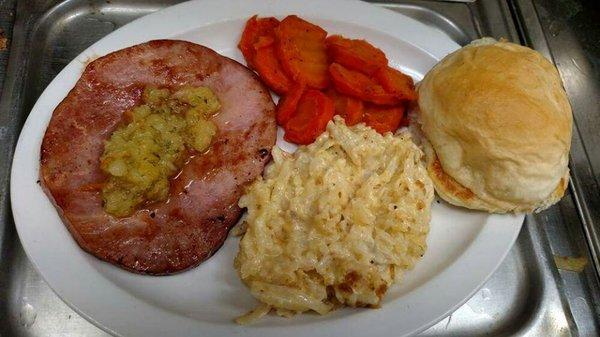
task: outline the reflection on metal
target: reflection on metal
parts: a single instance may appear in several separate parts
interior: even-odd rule
[[[600,115],[596,85],[581,79],[590,75],[588,66],[579,54],[581,50],[569,43],[567,32],[562,28],[548,43],[538,20],[538,12],[530,0],[428,1],[386,1],[376,3],[412,17],[441,31],[461,45],[481,36],[491,36],[529,44],[557,62],[573,104],[579,133],[575,132],[572,156],[573,194],[568,194],[560,204],[540,214],[529,216],[516,244],[498,270],[468,302],[421,335],[426,336],[477,336],[481,335],[574,336],[599,335],[592,303],[599,303],[597,285],[592,269],[588,264],[583,273],[557,272],[551,255],[580,256],[587,252],[579,215],[587,226],[589,238],[593,238],[594,220],[600,210],[589,187],[595,180],[592,172],[600,172],[600,148],[590,146],[600,142],[600,133],[590,134],[585,132],[598,129]],[[44,88],[69,61],[94,42],[115,29],[138,17],[181,1],[147,0],[65,0],[29,0],[18,1],[10,50],[10,64],[7,70],[0,101],[0,216],[0,336],[107,336],[107,334],[84,319],[58,298],[40,277],[26,257],[17,238],[9,209],[8,192],[9,171],[12,154],[20,128],[33,104]],[[0,18],[4,19],[4,8],[12,9],[15,0],[0,2]],[[586,151],[595,155],[595,163],[587,159]],[[0,19],[0,26],[14,19],[9,14],[6,21]],[[0,53],[0,65],[7,60]],[[5,75],[0,69],[0,79]]]

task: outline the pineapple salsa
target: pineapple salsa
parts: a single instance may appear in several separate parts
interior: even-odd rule
[[[185,162],[188,151],[203,152],[210,146],[211,140],[217,131],[216,125],[208,119],[219,111],[220,103],[215,95],[208,87],[185,87],[174,92],[164,89],[149,87],[143,91],[142,104],[125,113],[129,123],[118,128],[106,142],[104,152],[101,158],[101,169],[109,176],[102,189],[103,207],[109,213],[116,216],[128,216],[140,205],[146,202],[166,200],[169,190],[169,178],[178,172]]]

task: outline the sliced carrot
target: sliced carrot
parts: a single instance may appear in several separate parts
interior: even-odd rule
[[[270,46],[275,43],[275,37],[273,36],[266,35],[264,36],[260,36],[257,40],[255,44],[254,42],[253,48],[256,50],[261,48]]]
[[[395,132],[401,124],[404,115],[405,107],[402,105],[392,107],[372,105],[370,104],[365,107],[364,117],[363,120],[367,126],[369,126],[381,134],[388,132]]]
[[[401,101],[392,94],[385,91],[382,86],[378,84],[370,78],[359,72],[348,69],[341,65],[333,62],[329,67],[329,71],[333,83],[338,92],[366,101],[381,105],[393,105],[397,104]]]
[[[274,29],[279,25],[279,21],[275,18],[271,17],[263,18],[258,19],[256,15],[248,20],[241,37],[238,47],[242,53],[248,65],[252,68],[254,67],[252,63],[254,59],[255,50],[254,45],[261,36],[274,36]]]
[[[414,83],[411,77],[397,70],[390,67],[386,67],[378,70],[375,77],[379,84],[388,92],[394,94],[398,99],[409,101],[414,101],[418,98],[414,87]]]
[[[333,118],[334,112],[334,105],[332,100],[319,90],[310,89],[305,91],[300,100],[297,107],[296,112],[285,125],[285,132],[284,139],[289,142],[304,145],[314,142],[319,135],[325,131],[327,123]]]
[[[280,24],[274,31],[278,41],[277,45],[278,56],[283,67],[293,81],[299,82],[303,81],[310,87],[320,89],[327,88],[329,80],[327,70],[328,62],[325,44],[325,40],[327,33],[323,29],[300,18],[294,15],[290,15],[283,19]]]
[[[362,101],[352,97],[348,97],[348,100],[346,106],[346,113],[344,117],[345,121],[348,126],[352,126],[358,124],[363,120],[364,110],[364,105]]]
[[[345,122],[348,126],[351,126],[361,122],[363,114],[363,102],[359,99],[342,94],[338,93],[335,89],[329,88],[326,93],[328,97],[329,97],[333,100],[335,109],[335,114],[339,115],[344,118]]]
[[[334,35],[326,38],[326,44],[328,53],[332,61],[341,64],[350,69],[362,72],[368,75],[372,75],[381,68],[387,66],[388,61],[383,51],[375,47],[365,40],[352,39],[348,39],[338,35]]]
[[[335,115],[343,115],[345,114],[346,106],[346,102],[345,97],[349,97],[339,93],[333,88],[329,88],[325,93],[334,103],[334,107]]]
[[[303,82],[299,82],[293,84],[287,94],[278,101],[276,112],[276,119],[278,124],[282,126],[286,124],[291,118],[296,111],[298,103],[303,94],[305,90],[306,86]]]
[[[269,46],[256,49],[253,63],[257,72],[261,78],[269,88],[278,94],[282,95],[288,92],[292,84],[292,82],[283,70],[276,55],[275,46],[270,44]]]

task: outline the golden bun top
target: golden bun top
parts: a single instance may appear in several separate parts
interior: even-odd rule
[[[471,44],[447,56],[430,71],[419,85],[419,121],[421,130],[429,146],[428,167],[437,166],[442,175],[448,179],[434,179],[439,194],[449,202],[465,207],[495,212],[528,212],[548,207],[562,197],[568,181],[568,155],[570,148],[572,125],[572,111],[558,73],[552,63],[532,49],[511,43],[485,39]],[[472,193],[468,199],[464,197],[467,193],[452,193],[458,187]],[[451,179],[454,188],[449,187]]]

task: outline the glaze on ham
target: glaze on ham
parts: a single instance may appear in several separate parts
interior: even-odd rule
[[[268,91],[251,71],[234,61],[220,55],[208,48],[185,41],[157,40],[120,50],[95,60],[88,65],[76,85],[54,111],[42,143],[40,176],[43,188],[53,201],[70,232],[83,249],[99,258],[135,272],[153,274],[168,274],[194,267],[212,255],[223,243],[229,230],[242,214],[237,202],[245,185],[261,174],[276,139],[276,128],[273,102]],[[128,217],[118,218],[106,213],[102,206],[101,187],[106,178],[100,167],[100,157],[104,149],[104,143],[122,121],[123,113],[141,103],[141,94],[146,86],[155,86],[175,90],[184,85],[210,87],[219,98],[222,108],[212,120],[219,129],[208,152],[191,158],[171,181],[169,200],[145,206]]]

